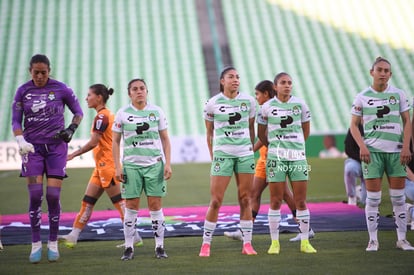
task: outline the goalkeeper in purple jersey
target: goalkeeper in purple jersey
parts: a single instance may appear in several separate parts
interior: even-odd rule
[[[66,161],[68,150],[68,144],[82,119],[83,113],[78,100],[73,91],[63,83],[49,78],[50,68],[50,62],[47,56],[38,54],[31,58],[29,70],[32,79],[19,87],[16,92],[12,106],[12,129],[19,147],[19,152],[22,157],[22,165],[21,176],[27,178],[30,201],[29,212],[32,234],[32,248],[29,260],[33,263],[40,262],[42,254],[42,245],[40,236],[41,214],[41,207],[43,196],[43,180],[44,174],[47,179],[46,198],[48,206],[49,228],[50,228],[47,255],[50,262],[58,261],[59,256],[57,238],[59,228],[60,208],[60,193],[62,181],[66,176]],[[70,125],[65,129],[64,113],[67,105],[74,116]]]

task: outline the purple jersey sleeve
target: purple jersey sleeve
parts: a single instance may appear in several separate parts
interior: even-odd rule
[[[40,88],[35,86],[32,81],[29,81],[18,88],[16,92],[12,106],[12,130],[22,129],[26,140],[31,143],[36,144],[41,143],[45,144],[62,142],[53,138],[56,133],[65,128],[64,113],[66,104],[74,115],[84,116],[78,100],[73,91],[63,83],[49,78],[47,85]]]

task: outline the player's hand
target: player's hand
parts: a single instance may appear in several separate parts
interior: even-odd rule
[[[35,152],[34,147],[31,143],[29,143],[24,139],[23,135],[19,135],[15,137],[18,144],[19,150],[20,155],[25,155],[29,153],[29,152],[33,153]]]
[[[165,165],[164,170],[164,179],[166,180],[170,179],[172,175],[172,171],[171,166],[167,165]]]
[[[58,132],[55,136],[55,138],[59,138],[68,143],[70,142],[74,133],[78,126],[78,125],[75,124],[73,122],[69,127],[65,129]]]

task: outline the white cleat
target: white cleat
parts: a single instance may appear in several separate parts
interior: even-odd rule
[[[143,240],[141,236],[139,235],[138,231],[135,231],[134,240],[134,246],[137,247],[143,246]],[[125,243],[121,243],[123,244],[120,244],[115,247],[120,248],[121,248],[125,247]]]
[[[373,252],[378,251],[379,247],[379,245],[378,241],[370,240],[366,249],[366,251],[371,252]]]
[[[290,239],[289,241],[293,242],[300,241],[301,241],[300,233],[298,233],[296,237]],[[311,239],[315,237],[315,231],[314,233],[313,229],[310,229],[309,233],[309,237],[307,238]]]
[[[396,247],[402,250],[407,251],[413,251],[414,249],[413,245],[412,247],[411,244],[406,240],[400,240],[396,242]]]
[[[234,240],[242,241],[243,240],[241,231],[238,230],[233,232],[226,231],[224,232],[224,236],[225,236]]]

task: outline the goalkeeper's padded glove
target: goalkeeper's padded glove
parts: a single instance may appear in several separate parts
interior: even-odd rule
[[[23,135],[19,135],[15,137],[18,144],[19,150],[20,155],[25,155],[29,153],[29,152],[33,153],[35,152],[34,147],[31,143],[29,143],[24,139]]]
[[[77,124],[73,123],[69,125],[69,127],[63,130],[62,130],[55,135],[55,138],[59,138],[68,143],[70,142],[74,133],[78,126]]]

